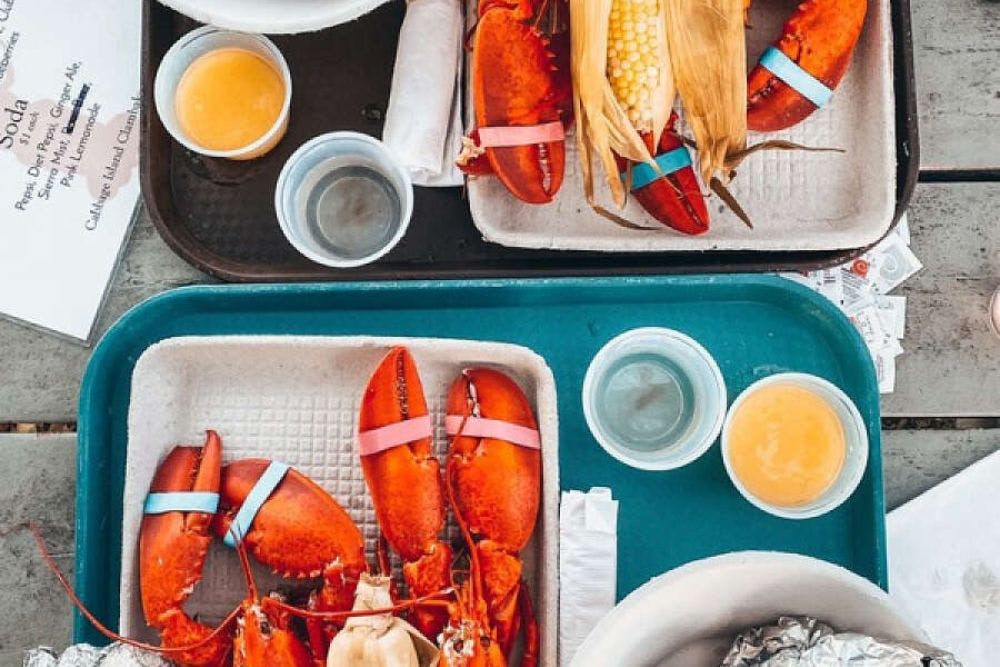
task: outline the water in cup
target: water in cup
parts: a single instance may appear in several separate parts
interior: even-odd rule
[[[296,196],[296,205],[300,217],[305,222],[304,231],[310,238],[310,244],[330,254],[347,258],[361,258],[370,255],[386,245],[395,234],[401,215],[401,204],[399,196],[391,181],[372,164],[356,157],[345,156],[326,160],[309,171],[299,186]]]
[[[686,373],[671,359],[653,353],[642,352],[626,355],[616,360],[598,380],[595,403],[604,414],[601,420],[611,436],[623,446],[636,451],[655,451],[676,442],[689,425],[693,417],[694,405],[694,389]]]

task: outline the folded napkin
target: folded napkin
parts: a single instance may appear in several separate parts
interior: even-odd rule
[[[408,0],[406,13],[401,28],[382,139],[408,170],[415,185],[428,186],[454,186],[463,184],[462,174],[454,163],[461,149],[462,127],[460,115],[460,88],[464,24],[461,0]]]
[[[563,492],[560,510],[560,558],[559,653],[561,665],[569,665],[577,649],[592,629],[615,606],[617,571],[617,517],[618,501],[612,499],[611,489],[596,487],[587,492],[575,491]]]
[[[997,490],[1000,486],[1000,451],[985,458],[889,514],[887,520],[890,595],[924,629],[932,643],[953,653],[967,667],[991,667],[1000,663],[1000,646],[997,641],[1000,631],[1000,514],[997,510]]]

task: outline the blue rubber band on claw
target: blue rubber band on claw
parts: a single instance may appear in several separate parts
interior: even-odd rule
[[[687,148],[682,146],[654,157],[654,161],[660,167],[660,173],[647,163],[636,163],[632,169],[632,179],[631,190],[637,190],[666,175],[674,173],[691,165],[692,161]],[[624,181],[628,172],[622,172],[621,176]]]
[[[151,492],[147,496],[144,506],[144,514],[161,514],[174,511],[216,513],[218,508],[220,494],[212,492]]]
[[[829,101],[833,93],[832,90],[792,60],[785,54],[777,48],[772,46],[766,50],[759,60],[760,64],[819,108],[825,106]]]
[[[288,464],[275,461],[271,463],[248,494],[233,520],[224,538],[224,543],[231,548],[235,548],[238,541],[242,541],[246,534],[250,529],[260,509],[283,479],[290,468]]]

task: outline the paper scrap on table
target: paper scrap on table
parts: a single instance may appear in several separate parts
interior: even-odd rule
[[[138,158],[140,100],[139,96],[140,4],[126,0],[109,0],[85,5],[73,0],[0,1],[0,246],[4,251],[0,267],[0,314],[79,339],[88,339],[132,220],[139,191]]]
[[[617,518],[618,502],[612,498],[610,488],[594,487],[589,492],[567,491],[562,493],[560,512],[560,552],[559,575],[560,580],[559,629],[559,660],[561,665],[569,665],[577,649],[589,633],[615,604],[617,575]]]
[[[818,292],[837,304],[860,332],[871,354],[876,370],[880,393],[891,393],[895,389],[896,359],[904,350],[901,342],[904,338],[905,326],[906,297],[887,294],[921,269],[922,264],[909,247],[910,235],[907,219],[904,215],[891,234],[870,250],[854,260],[843,265],[807,273],[785,273],[781,275]]]
[[[890,595],[927,633],[932,643],[952,652],[967,667],[990,667],[997,664],[997,638],[1000,633],[1000,526],[1000,513],[995,512],[997,489],[1000,485],[1000,451],[987,457],[888,514],[886,524],[887,534]]]
[[[463,184],[463,175],[454,162],[461,149],[462,128],[460,109],[460,90],[464,25],[461,3],[450,0],[409,0],[400,32],[387,112],[383,132],[383,140],[408,171],[414,184],[420,186],[456,186]]]

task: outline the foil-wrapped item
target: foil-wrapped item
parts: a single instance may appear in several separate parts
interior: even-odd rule
[[[157,654],[118,643],[103,647],[96,647],[86,644],[71,645],[59,656],[50,648],[42,647],[27,651],[23,663],[23,667],[168,667],[172,664]]]
[[[853,667],[961,667],[961,663],[947,652],[917,643],[880,640],[860,634],[848,632],[838,633],[831,627],[815,619],[804,617],[782,617],[773,625],[748,630],[737,637],[721,667],[832,667],[849,664]]]

